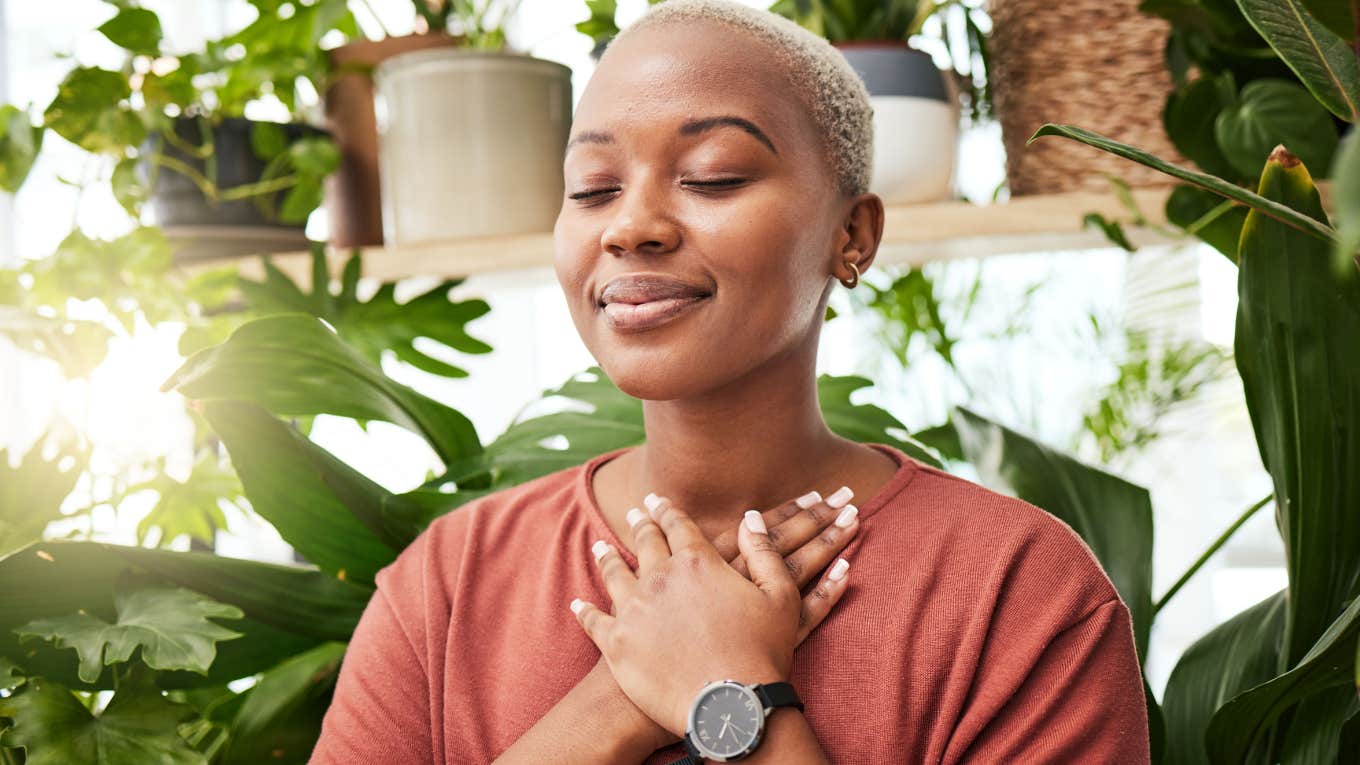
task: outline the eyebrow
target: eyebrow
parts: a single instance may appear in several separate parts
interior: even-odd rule
[[[771,152],[778,156],[778,152],[771,140],[759,127],[749,120],[733,115],[722,115],[685,121],[679,128],[678,133],[683,136],[693,136],[723,126],[736,127],[750,134],[767,146]],[[614,134],[602,131],[583,131],[571,139],[567,144],[566,151],[570,151],[572,147],[579,143],[609,144],[614,142]]]

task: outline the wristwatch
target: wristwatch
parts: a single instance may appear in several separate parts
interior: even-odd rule
[[[778,707],[795,707],[801,712],[804,706],[793,685],[787,682],[744,685],[732,679],[713,681],[702,688],[691,704],[683,744],[690,758],[701,758],[716,762],[726,762],[741,759],[751,754],[761,742],[768,716]]]

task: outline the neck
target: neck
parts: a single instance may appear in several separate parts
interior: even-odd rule
[[[665,496],[703,527],[715,528],[735,522],[748,509],[767,509],[815,489],[837,459],[854,446],[830,431],[823,419],[817,397],[814,347],[812,351],[778,358],[747,375],[697,397],[664,401],[643,400],[647,442],[636,450],[628,481],[631,495],[639,502],[648,491]]]

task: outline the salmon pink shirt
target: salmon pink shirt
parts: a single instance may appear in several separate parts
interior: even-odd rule
[[[1035,507],[914,461],[893,445],[873,443],[900,465],[895,474],[873,497],[859,498],[861,528],[842,554],[851,562],[848,590],[830,614],[796,651],[791,681],[804,701],[807,721],[833,763],[840,765],[900,765],[904,763],[1149,763],[1148,720],[1129,612],[1088,548],[1066,524]],[[438,519],[376,577],[378,586],[349,645],[310,765],[443,765],[489,763],[508,748],[591,670],[601,656],[568,607],[573,597],[585,598],[608,610],[610,601],[589,547],[604,538],[635,568],[637,560],[608,526],[591,490],[594,471],[629,447],[598,455],[587,462],[478,499]],[[645,765],[668,763],[684,755],[679,744],[654,752]]]

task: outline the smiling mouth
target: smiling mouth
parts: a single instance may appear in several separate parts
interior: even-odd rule
[[[712,296],[666,298],[635,304],[617,302],[606,304],[602,307],[606,320],[613,329],[623,332],[633,332],[649,330],[658,327],[682,316],[706,301]]]

